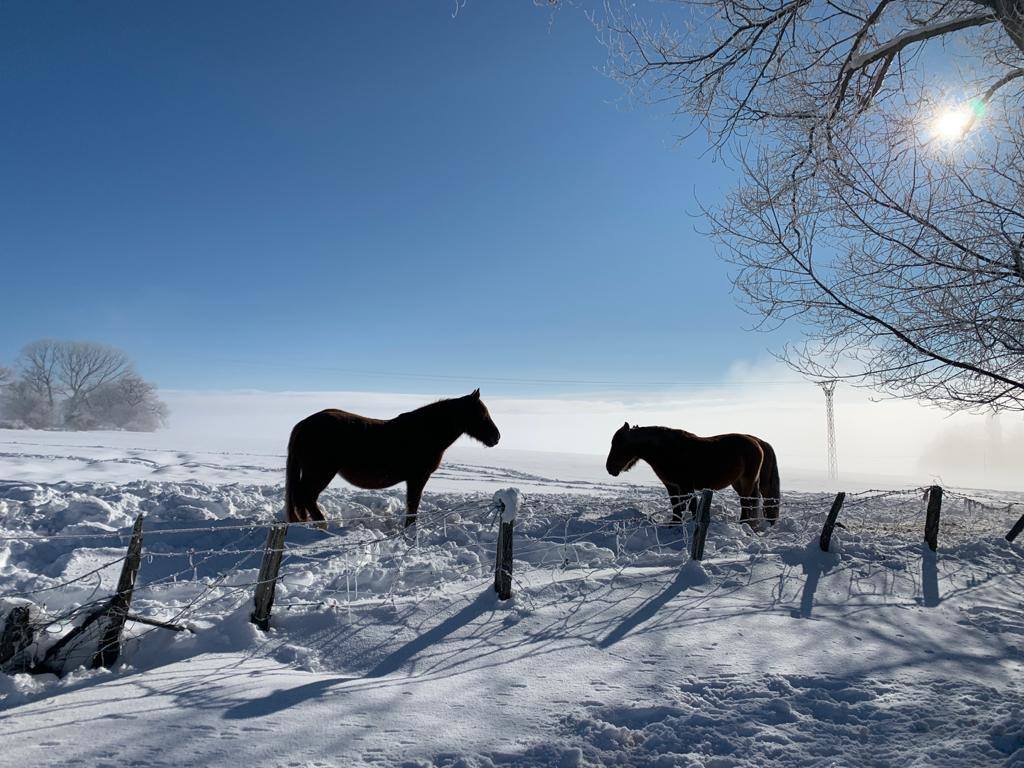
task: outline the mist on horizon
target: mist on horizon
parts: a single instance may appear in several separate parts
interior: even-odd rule
[[[731,386],[688,393],[600,394],[555,397],[489,396],[485,387],[482,394],[503,435],[495,454],[464,437],[452,450],[475,461],[499,463],[503,450],[605,455],[612,433],[625,421],[635,425],[666,425],[705,435],[729,432],[751,432],[774,444],[783,473],[810,473],[825,480],[826,442],[823,394],[813,383],[802,386],[750,388]],[[948,414],[907,401],[875,401],[866,391],[840,386],[836,394],[836,428],[840,481],[859,475],[925,485],[935,481],[965,487],[1019,489],[1019,470],[1024,452],[1024,420],[1007,415]],[[168,446],[214,451],[219,448],[282,455],[293,424],[319,409],[335,407],[385,419],[439,399],[431,394],[360,392],[281,392],[235,391],[210,392],[170,390],[160,393],[171,408],[170,426],[153,437]],[[637,480],[646,478],[642,472],[631,475]]]

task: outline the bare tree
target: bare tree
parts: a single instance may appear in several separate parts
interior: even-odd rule
[[[0,387],[0,416],[12,423],[35,428],[62,427],[76,429],[114,428],[150,431],[161,426],[167,418],[167,408],[158,398],[155,387],[136,374],[128,357],[120,350],[96,343],[50,340],[32,342],[22,350],[14,380]]]
[[[66,397],[66,421],[72,425],[86,414],[89,397],[101,387],[115,381],[131,372],[131,362],[123,352],[114,348],[89,342],[59,342],[56,347],[56,358],[59,382]]]
[[[28,344],[22,349],[19,360],[20,379],[38,395],[45,397],[50,409],[54,409],[57,398],[60,393],[60,385],[58,379],[58,354],[62,343],[51,339],[43,339]]]
[[[0,387],[0,420],[5,427],[43,429],[52,427],[54,423],[54,413],[45,397],[27,381],[20,377]]]
[[[712,0],[664,6],[669,13],[657,22],[629,7],[609,11],[602,23],[616,75],[641,97],[668,100],[698,119],[716,149],[736,159],[742,181],[722,205],[704,211],[725,257],[738,266],[736,285],[741,301],[768,326],[791,321],[801,325],[805,339],[782,353],[791,364],[812,376],[846,376],[899,396],[912,396],[953,409],[979,407],[1024,409],[1024,11],[1024,0],[890,1],[837,3],[813,0]]]
[[[167,406],[159,400],[154,386],[134,373],[128,373],[97,388],[90,397],[88,414],[90,419],[99,427],[110,427],[135,431],[152,431],[165,423],[168,413]]]

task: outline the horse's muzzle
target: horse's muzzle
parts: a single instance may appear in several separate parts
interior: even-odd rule
[[[500,437],[500,433],[496,428],[493,434],[488,436],[484,443],[487,447],[493,447],[499,443]]]

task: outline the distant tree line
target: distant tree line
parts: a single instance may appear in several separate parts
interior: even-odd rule
[[[96,343],[43,339],[24,346],[13,368],[0,367],[0,425],[9,428],[60,429],[77,430],[120,429],[135,431],[153,431],[166,422],[168,407],[158,398],[155,386],[137,374],[129,357],[118,349]]]

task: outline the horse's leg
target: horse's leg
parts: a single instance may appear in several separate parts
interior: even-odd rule
[[[424,488],[427,481],[428,477],[416,478],[407,480],[407,512],[405,520],[405,528],[416,523],[418,510]]]
[[[676,525],[681,523],[683,519],[683,513],[687,505],[687,501],[685,497],[685,493],[679,485],[672,483],[664,483],[669,494],[672,511],[671,525]]]
[[[672,525],[679,525],[683,520],[683,513],[693,505],[693,489],[685,487],[674,482],[670,483],[666,482],[665,486],[669,491],[669,499],[672,503]]]
[[[747,524],[753,531],[759,531],[760,525],[758,518],[759,506],[759,494],[755,479],[740,476],[733,484],[733,488],[739,497],[740,495],[741,511],[740,521]]]
[[[298,498],[298,502],[306,512],[306,520],[325,522],[325,517],[318,504],[318,497],[328,486],[336,474],[332,468],[322,465],[313,466],[309,471],[303,471],[301,483],[302,490]],[[326,528],[326,524],[317,527]]]

